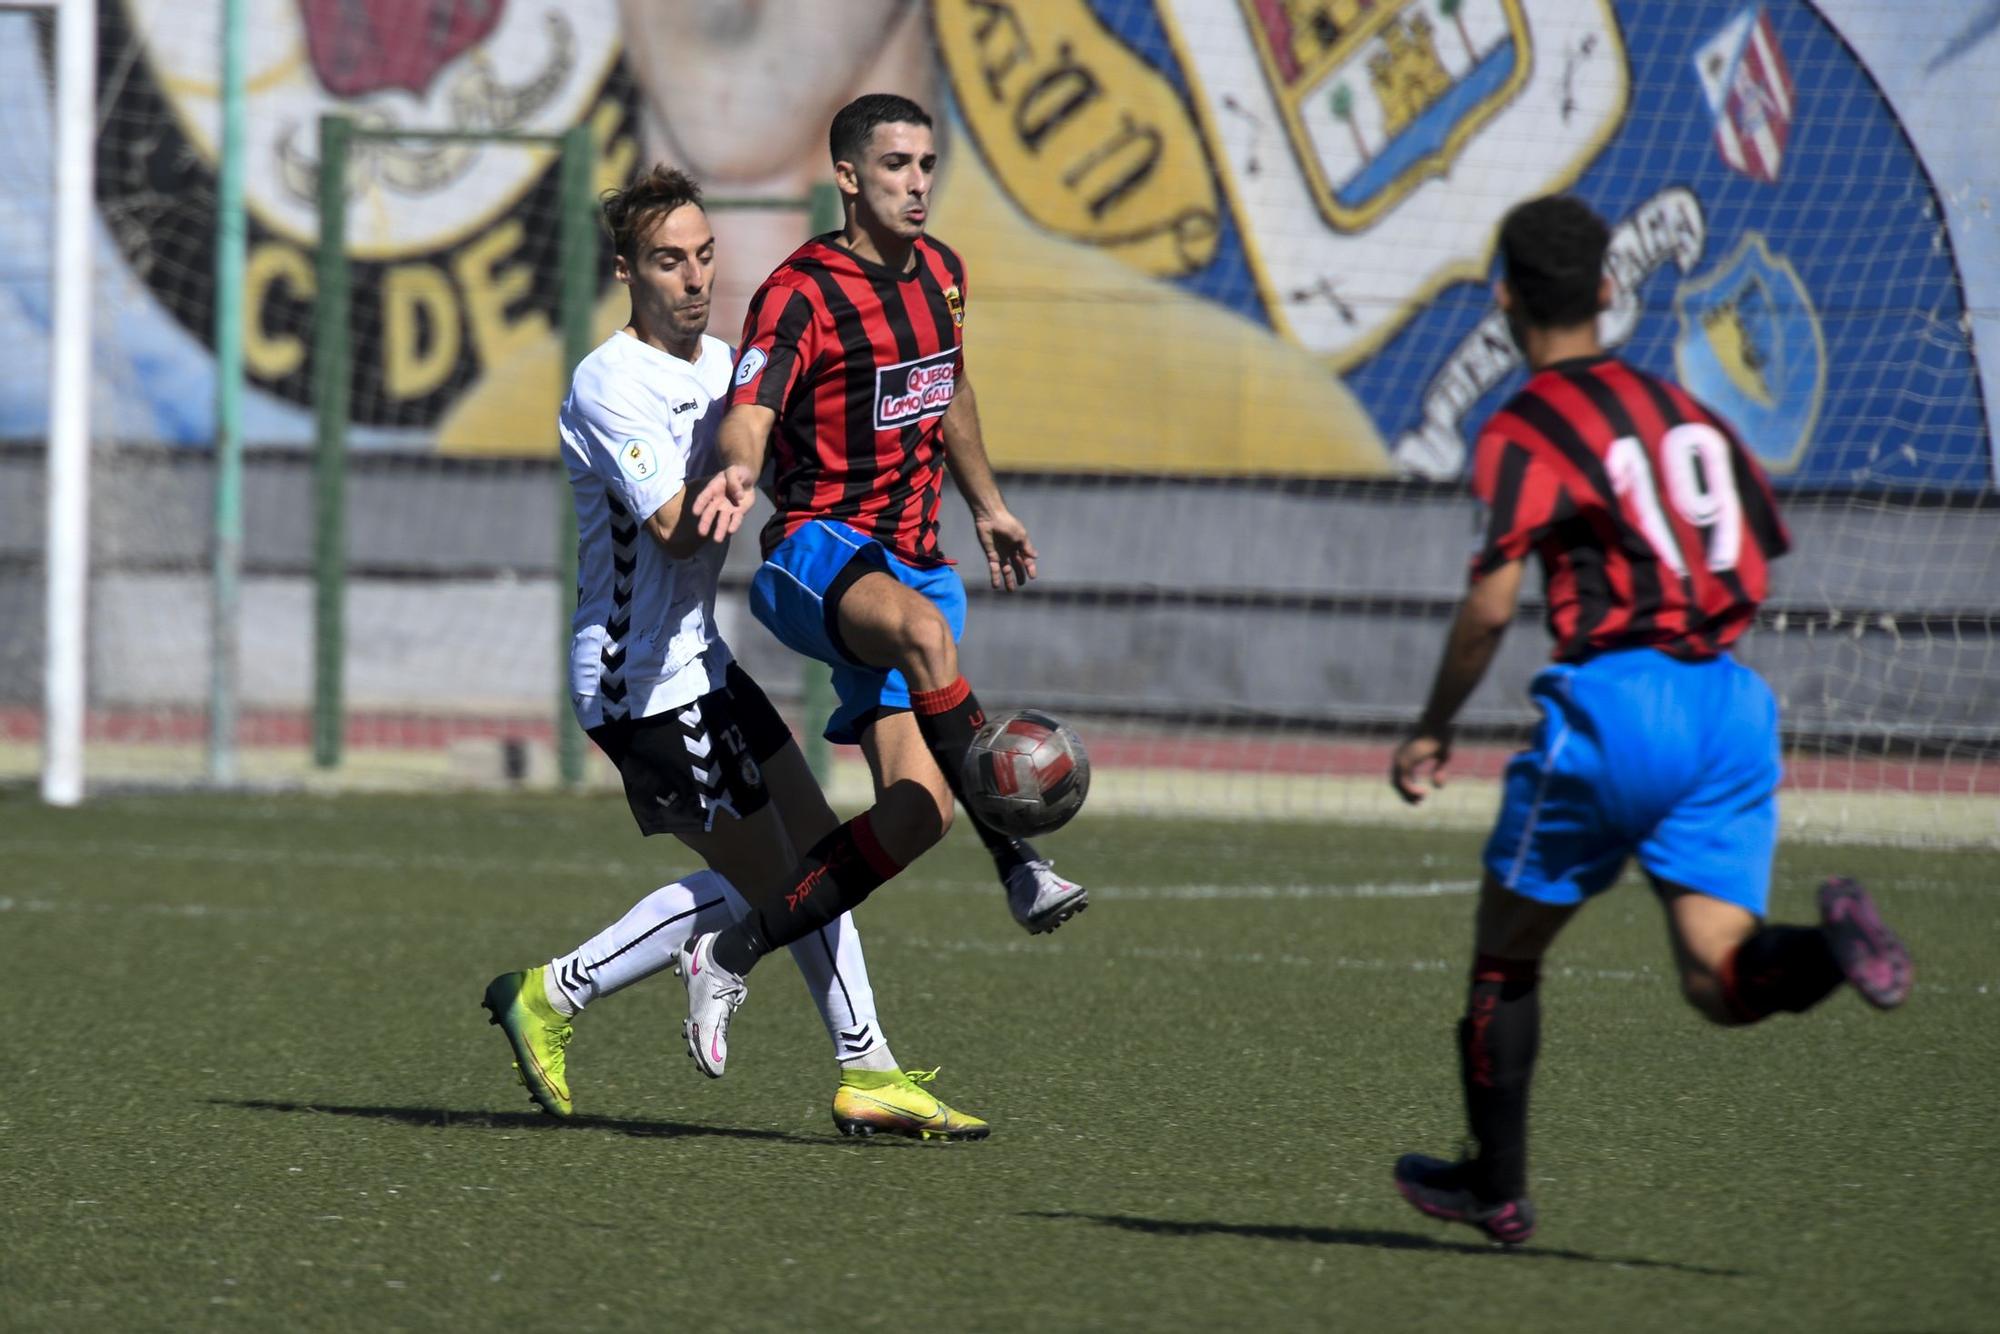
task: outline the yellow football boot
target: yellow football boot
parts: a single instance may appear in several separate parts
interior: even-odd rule
[[[979,1140],[990,1135],[988,1122],[954,1109],[923,1087],[935,1080],[938,1070],[926,1071],[845,1071],[833,1100],[832,1113],[836,1128],[845,1136],[865,1136],[884,1133],[929,1140]]]
[[[491,1013],[490,1022],[501,1027],[515,1053],[515,1073],[535,1103],[552,1116],[570,1117],[574,1109],[566,1074],[566,1048],[573,1036],[573,1027],[551,1006],[544,988],[545,965],[496,977],[487,988],[481,1005]]]

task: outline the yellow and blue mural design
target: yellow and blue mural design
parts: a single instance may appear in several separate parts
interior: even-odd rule
[[[1803,3],[1602,3],[1592,0],[1102,0],[937,0],[932,12],[959,119],[979,148],[982,205],[1002,197],[1032,219],[1076,172],[1061,154],[1015,152],[1004,146],[1019,116],[993,72],[1076,67],[1073,79],[1102,125],[1139,124],[1181,167],[1131,173],[1131,199],[1180,179],[1198,241],[1153,264],[1072,229],[1065,238],[1127,260],[1154,279],[1266,332],[1271,347],[1307,355],[1350,407],[1311,444],[1295,437],[1296,416],[1265,406],[1278,428],[1246,456],[1223,441],[1210,450],[1210,472],[1326,473],[1383,471],[1443,481],[1462,474],[1468,438],[1523,378],[1490,296],[1493,234],[1506,207],[1533,194],[1569,189],[1593,204],[1615,228],[1606,339],[1640,366],[1677,377],[1731,418],[1783,485],[1983,487],[1993,484],[1993,445],[1956,239],[1924,159],[1881,84],[1820,6]],[[1068,466],[1135,467],[1124,450],[1094,444],[1067,452]],[[1983,256],[1968,281],[1990,294],[2000,285],[2000,268]],[[1204,189],[1183,144],[1199,148],[1216,185]],[[1093,61],[1076,32],[1116,58]]]
[[[1880,25],[1881,0],[870,0],[744,8],[729,25],[689,24],[686,0],[416,0],[404,5],[255,0],[249,429],[260,443],[309,442],[313,258],[310,124],[322,112],[551,131],[590,124],[605,185],[658,156],[692,165],[734,195],[751,188],[796,195],[825,174],[824,120],[845,97],[884,86],[909,93],[939,112],[943,166],[931,228],[967,256],[967,352],[996,464],[1013,469],[1210,476],[1461,478],[1469,439],[1523,378],[1491,297],[1494,233],[1508,206],[1540,192],[1574,191],[1613,224],[1606,340],[1637,365],[1676,377],[1732,420],[1784,487],[1975,489],[1995,483],[1989,403],[2000,377],[1974,350],[2000,341],[2000,233],[1978,207],[2000,191],[1989,118],[1947,113],[2000,85],[2000,37],[1989,0],[1938,0]],[[553,164],[385,149],[357,164],[354,437],[357,447],[533,454],[560,387],[553,234]],[[117,402],[126,438],[202,447],[209,440],[212,306],[213,92],[198,77],[213,32],[169,0],[101,0],[106,96],[96,248],[121,317],[99,333],[100,392]],[[0,15],[0,89],[11,154],[0,156],[0,226],[28,259],[47,253],[46,35],[20,15]],[[0,385],[0,437],[32,439],[45,429],[46,273],[28,262],[0,279],[0,330],[23,370]],[[792,70],[733,103],[707,71]],[[668,81],[661,36],[713,45]],[[599,322],[623,317],[609,288]]]

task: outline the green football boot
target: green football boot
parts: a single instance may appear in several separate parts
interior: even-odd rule
[[[559,1117],[571,1117],[574,1109],[566,1074],[566,1048],[573,1036],[573,1028],[549,1003],[544,986],[545,965],[520,972],[510,972],[495,978],[487,988],[481,1005],[492,1014],[490,1022],[502,1028],[514,1053],[516,1077],[525,1086],[532,1100],[547,1113]]]
[[[843,1135],[867,1137],[881,1132],[928,1140],[978,1140],[988,1137],[991,1128],[986,1121],[956,1110],[923,1088],[934,1080],[938,1071],[876,1071],[846,1070],[833,1100],[832,1112],[835,1125]]]

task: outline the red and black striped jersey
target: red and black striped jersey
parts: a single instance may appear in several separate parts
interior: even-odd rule
[[[731,404],[754,403],[776,411],[770,493],[777,511],[761,536],[766,555],[796,528],[817,517],[841,521],[870,536],[913,565],[947,564],[938,545],[938,515],[945,463],[943,419],[963,370],[962,333],[966,299],[964,266],[955,251],[929,237],[917,239],[913,269],[904,275],[851,253],[830,234],[809,240],[777,268],[755,294],[748,311]]]
[[[1727,423],[1678,387],[1607,356],[1560,362],[1538,373],[1487,423],[1476,445],[1474,491],[1488,508],[1486,531],[1470,570],[1474,581],[1507,563],[1536,553],[1543,567],[1555,660],[1575,662],[1614,648],[1650,646],[1687,659],[1713,658],[1740,636],[1768,590],[1769,562],[1789,549],[1789,539],[1765,476]]]

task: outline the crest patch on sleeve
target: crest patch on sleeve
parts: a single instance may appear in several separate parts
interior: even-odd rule
[[[652,446],[648,443],[636,438],[625,441],[619,452],[620,468],[633,480],[642,482],[651,478],[657,471],[657,462]]]

